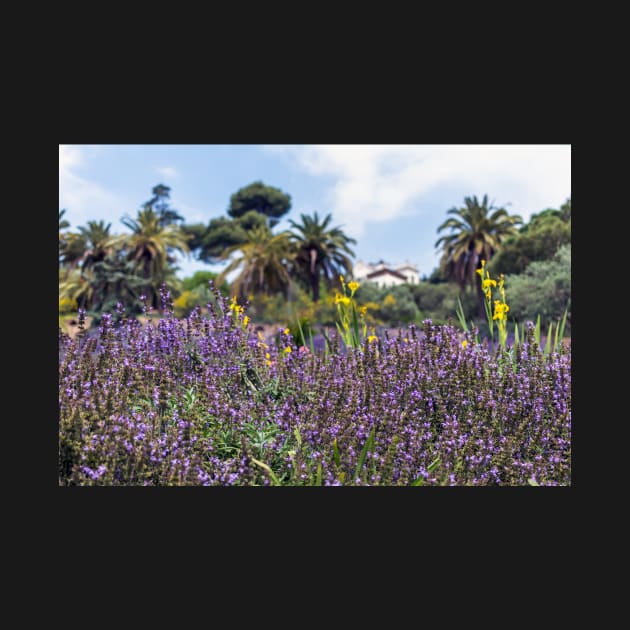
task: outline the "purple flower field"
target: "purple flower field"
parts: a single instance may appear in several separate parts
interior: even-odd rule
[[[169,314],[156,325],[129,319],[114,325],[112,316],[104,315],[98,334],[70,338],[59,331],[59,485],[508,485],[571,485],[571,353],[561,343],[559,352],[544,354],[536,344],[530,326],[523,344],[510,351],[491,351],[454,327],[433,325],[429,320],[394,337],[383,336],[348,350],[337,336],[324,352],[299,349],[285,330],[269,341],[250,331],[241,313],[236,317],[225,300],[217,296],[218,306],[202,317],[198,310],[182,321]]]

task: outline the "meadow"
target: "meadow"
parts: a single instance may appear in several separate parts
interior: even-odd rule
[[[377,486],[537,486],[571,485],[571,351],[564,343],[542,346],[539,331],[529,322],[515,343],[509,343],[499,316],[496,344],[481,340],[476,328],[426,321],[408,326],[395,335],[359,330],[356,310],[343,310],[353,303],[345,288],[339,300],[340,327],[328,336],[322,350],[285,327],[268,337],[256,332],[244,307],[214,291],[215,298],[204,313],[198,306],[186,318],[175,317],[169,292],[162,292],[164,317],[156,324],[119,314],[105,313],[95,334],[88,334],[80,311],[81,332],[73,338],[59,330],[59,485],[222,486],[268,485]]]

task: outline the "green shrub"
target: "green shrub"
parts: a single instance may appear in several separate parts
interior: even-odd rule
[[[548,261],[539,261],[529,264],[524,273],[517,275],[507,275],[505,284],[508,293],[510,308],[510,318],[520,323],[526,321],[535,321],[539,313],[541,320],[541,324],[544,330],[549,323],[561,319],[571,296],[571,247],[568,243],[559,248],[553,259]],[[570,331],[570,309],[567,319],[566,333]]]

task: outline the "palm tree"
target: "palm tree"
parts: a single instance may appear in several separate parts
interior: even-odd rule
[[[65,219],[63,219],[63,215],[67,212],[65,211],[67,210],[63,209],[59,211],[59,232],[60,232],[64,229],[70,227],[70,223]]]
[[[107,257],[93,265],[87,274],[80,273],[78,269],[72,270],[64,281],[60,283],[59,296],[76,300],[80,307],[92,311],[113,311],[119,302],[131,309],[137,308],[139,295],[145,290],[147,281],[136,274],[133,262],[113,257]]]
[[[189,253],[187,239],[180,227],[174,224],[163,225],[158,214],[151,207],[139,211],[136,220],[124,216],[122,222],[125,226],[132,230],[131,234],[120,235],[112,238],[106,242],[106,246],[121,247],[127,254],[127,260],[134,262],[134,267],[137,273],[149,281],[151,295],[147,296],[154,307],[160,307],[159,287],[169,279],[169,265],[176,261],[171,252],[178,251],[184,253]]]
[[[322,275],[329,288],[336,277],[341,273],[351,274],[352,264],[349,256],[355,257],[353,251],[349,248],[349,244],[356,244],[356,240],[346,236],[339,227],[327,229],[332,217],[329,213],[320,224],[317,212],[310,216],[301,214],[301,225],[291,220],[290,225],[298,232],[290,232],[297,248],[295,267],[297,275],[302,278],[310,289],[314,303],[319,300],[319,285]]]
[[[111,223],[105,225],[104,221],[89,221],[86,227],[79,227],[79,232],[85,244],[85,250],[82,257],[82,272],[87,272],[97,263],[103,261],[112,251],[110,244],[111,237],[110,233]]]
[[[236,270],[241,270],[231,285],[235,292],[243,299],[251,293],[274,293],[281,291],[286,292],[292,281],[287,267],[294,256],[288,232],[273,234],[267,225],[260,225],[247,232],[247,242],[234,245],[226,249],[222,258],[227,259],[233,252],[240,252],[240,256],[236,257],[221,273],[216,280],[217,286],[221,286],[228,274]]]
[[[82,235],[70,232],[61,232],[70,227],[70,224],[63,216],[67,210],[59,210],[59,255],[60,275],[62,272],[62,266],[64,276],[74,269],[84,256],[86,245],[85,241]]]
[[[454,215],[437,228],[438,233],[445,229],[450,229],[451,233],[438,239],[434,247],[438,248],[441,244],[443,251],[442,264],[450,280],[456,282],[463,293],[467,285],[479,287],[480,307],[480,316],[483,316],[483,294],[481,290],[481,277],[474,272],[481,267],[481,260],[488,262],[499,249],[504,238],[517,232],[516,226],[524,223],[520,215],[509,215],[504,208],[497,208],[488,203],[488,196],[484,195],[481,204],[476,196],[464,198],[465,206],[460,208],[451,208],[447,213]]]

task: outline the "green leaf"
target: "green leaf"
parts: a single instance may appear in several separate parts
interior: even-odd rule
[[[353,347],[360,347],[359,328],[357,314],[355,305],[353,300],[352,305],[352,316],[353,338]]]
[[[338,322],[335,322],[339,333],[344,342],[347,347],[348,345],[345,334],[342,328]]]
[[[528,484],[531,486],[537,486],[537,487],[541,484],[538,484],[534,478],[530,478],[529,480],[528,478]]]
[[[328,358],[332,345],[328,336],[326,333],[325,329],[321,329],[321,332],[325,342],[324,354],[324,358]]]
[[[424,477],[421,475],[413,481],[410,485],[413,486],[422,486],[424,483]],[[432,472],[438,464],[440,460],[440,459],[439,455],[427,468],[427,472]]]
[[[551,341],[553,326],[553,322],[550,321],[545,345],[544,354],[548,355],[550,353],[551,349]]]
[[[363,468],[364,464],[368,451],[372,450],[374,446],[375,427],[373,427],[369,435],[359,456],[357,466],[355,471],[354,478],[355,480],[359,475]]]
[[[254,463],[268,472],[271,478],[273,485],[280,486],[281,484],[278,478],[271,468],[266,464],[252,457],[251,458],[252,462]]]
[[[315,485],[317,486],[321,486],[322,484],[322,465],[320,461],[318,464],[316,478]]]
[[[333,456],[335,463],[338,467],[341,466],[340,454],[338,449],[336,437],[333,442]]]
[[[567,303],[567,307],[565,309],[560,327],[559,338],[561,344],[564,337],[564,333],[566,322],[568,311],[569,306]]]
[[[305,344],[305,340],[299,317],[296,316],[296,319],[299,332],[300,336],[300,341]]]
[[[435,460],[428,466],[427,470],[428,472],[432,472],[436,467],[438,464],[440,460],[440,456],[437,456]]]
[[[540,314],[538,314],[534,332],[534,335],[535,341],[538,346],[540,345],[540,341],[541,325]]]
[[[298,428],[296,426],[294,429],[294,434],[296,438],[297,443],[299,448],[301,448],[302,444],[302,440],[301,435]]]
[[[459,321],[460,325],[465,332],[469,332],[469,330],[466,322],[462,304],[460,299],[458,295],[457,300],[456,315]]]

